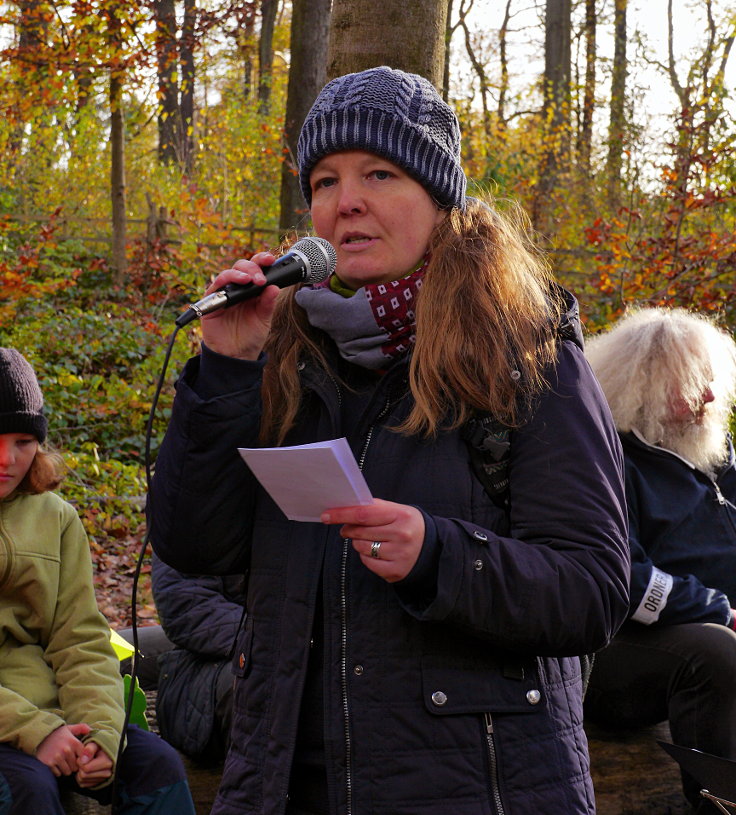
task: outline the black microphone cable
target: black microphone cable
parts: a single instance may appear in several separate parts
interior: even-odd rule
[[[133,652],[131,660],[130,682],[124,710],[124,718],[116,757],[111,796],[111,815],[116,815],[120,803],[118,799],[119,791],[119,768],[125,745],[126,734],[130,721],[135,694],[137,672],[138,650],[137,613],[137,597],[138,585],[150,536],[148,525],[146,522],[146,530],[136,564],[131,591],[131,623]],[[145,449],[144,458],[147,496],[150,496],[151,478],[151,438],[156,409],[162,389],[176,338],[181,327],[176,326],[171,336],[150,408],[145,435]]]
[[[307,237],[296,242],[287,254],[276,260],[272,267],[264,267],[268,284],[274,284],[280,287],[293,285],[299,282],[310,284],[322,281],[335,271],[336,255],[334,247],[325,239],[314,237]],[[152,401],[146,426],[144,459],[146,479],[146,493],[150,500],[151,492],[151,439],[155,413],[178,332],[184,325],[212,311],[228,307],[244,300],[259,296],[265,286],[261,287],[250,284],[244,286],[231,284],[192,305],[176,319]],[[133,653],[131,659],[130,682],[125,706],[124,719],[117,752],[111,797],[111,815],[115,815],[118,806],[120,761],[125,748],[125,737],[130,721],[136,686],[138,650],[137,613],[137,593],[139,580],[150,537],[148,523],[134,573],[131,594],[131,622]]]

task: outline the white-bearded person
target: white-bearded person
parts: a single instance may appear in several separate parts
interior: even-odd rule
[[[736,346],[731,336],[706,317],[679,309],[645,308],[625,316],[606,332],[588,341],[586,354],[604,390],[622,440],[625,457],[632,565],[630,618],[607,649],[597,654],[585,702],[586,718],[603,726],[625,727],[651,725],[668,719],[674,743],[730,759],[736,759],[736,532],[736,471],[728,424],[736,393]],[[700,796],[700,784],[683,772],[683,790],[695,813],[716,813],[716,807]]]

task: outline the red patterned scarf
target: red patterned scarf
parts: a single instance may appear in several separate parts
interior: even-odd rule
[[[343,358],[362,367],[376,370],[386,367],[392,360],[404,356],[414,343],[416,324],[416,301],[430,257],[425,256],[421,265],[408,276],[388,283],[368,284],[354,293],[347,289],[334,277],[315,286],[302,288],[296,295],[297,302],[305,311],[310,324],[326,332],[336,344]]]

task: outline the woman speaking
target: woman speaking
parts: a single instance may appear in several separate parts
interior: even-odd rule
[[[300,178],[316,234],[334,245],[338,264],[328,280],[283,290],[267,285],[261,296],[203,317],[201,354],[189,361],[178,383],[172,418],[158,458],[148,507],[154,548],[163,560],[185,573],[248,573],[247,615],[234,652],[235,693],[231,745],[213,813],[313,815],[528,815],[533,812],[592,814],[595,810],[583,728],[580,656],[605,646],[628,612],[628,561],[620,447],[603,397],[584,359],[575,302],[556,285],[515,218],[466,195],[457,118],[425,79],[382,66],[335,79],[322,90],[303,125],[298,148]],[[346,436],[375,500],[369,506],[333,507],[316,523],[288,521],[241,460],[237,447],[296,445]],[[231,283],[265,285],[263,269],[275,260],[264,252],[219,274],[208,293]]]

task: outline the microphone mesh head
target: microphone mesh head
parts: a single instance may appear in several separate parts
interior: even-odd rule
[[[336,252],[333,246],[325,239],[318,237],[308,237],[299,240],[291,247],[291,251],[300,251],[307,260],[309,267],[305,282],[311,284],[320,282],[332,274],[336,267]]]

